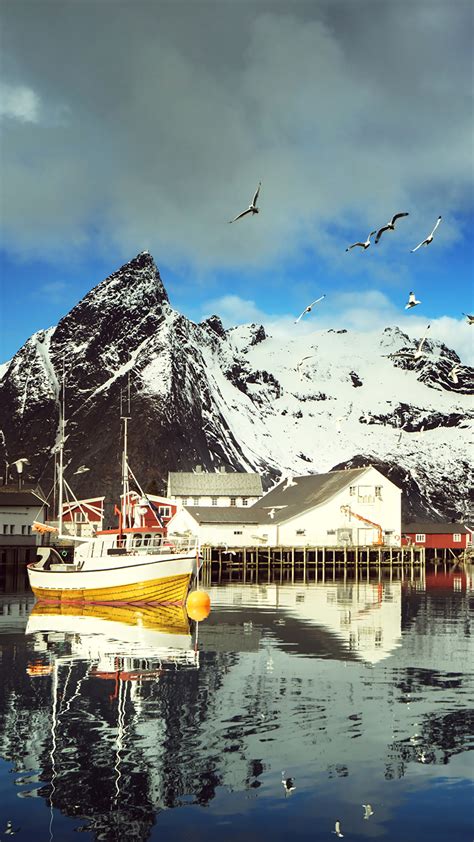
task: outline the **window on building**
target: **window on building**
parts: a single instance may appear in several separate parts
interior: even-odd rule
[[[32,528],[29,524],[28,529],[28,535],[31,535],[32,533]]]
[[[350,486],[349,491],[350,496],[355,496],[356,494],[356,486]]]
[[[78,512],[74,512],[74,521],[77,523],[86,523],[88,519],[87,520],[87,516],[84,512],[80,511],[76,511]]]
[[[22,525],[21,529],[22,535],[25,535],[26,533],[26,529],[27,529],[26,525]]]
[[[378,499],[382,499],[382,486],[375,486],[375,498]]]
[[[461,540],[461,534],[459,533],[454,533],[453,536],[453,541],[456,542],[460,542]]]
[[[248,498],[244,497],[242,499],[242,506],[246,507],[247,505],[248,507]]]
[[[3,534],[8,534],[8,525],[4,524],[3,527]]]
[[[199,502],[200,498],[198,497],[194,497],[193,500],[193,505],[195,506],[199,506]]]
[[[426,535],[423,533],[417,533],[415,537],[415,542],[418,543],[425,543],[426,539]]]
[[[233,534],[236,535],[241,535],[243,534],[242,530],[234,530]]]
[[[230,506],[236,507],[236,499],[235,497],[231,497],[230,500]]]
[[[188,498],[184,497],[182,499],[182,504],[183,506],[187,506],[188,504]]]
[[[212,506],[217,506],[218,504],[218,498],[216,497],[212,497],[211,500]]]
[[[166,506],[160,506],[158,509],[159,515],[165,517],[169,517],[170,515],[170,508]]]
[[[10,525],[10,534],[14,534],[14,532],[15,528],[14,525]]]
[[[297,529],[296,531],[296,535],[305,535],[306,531],[305,529]]]
[[[335,530],[327,530],[327,535],[336,535]]]

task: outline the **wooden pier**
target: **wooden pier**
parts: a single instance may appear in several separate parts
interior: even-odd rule
[[[394,571],[402,571],[401,578],[403,578],[403,569],[424,567],[426,559],[426,547],[379,547],[375,546],[341,547],[265,547],[259,546],[245,547],[202,546],[204,570],[231,574],[236,570],[241,581],[279,578],[288,581],[319,582],[324,583],[328,574],[344,571],[350,573],[351,578],[372,578],[378,573],[382,579],[382,568]]]
[[[260,546],[246,547],[206,546],[201,547],[203,558],[202,579],[207,584],[236,580],[245,583],[282,583],[321,584],[338,581],[348,582],[421,581],[425,579],[427,564],[436,571],[454,570],[459,566],[463,567],[471,560],[466,552],[455,553],[451,550],[437,550],[420,546],[386,547],[369,546],[365,547],[264,547]]]

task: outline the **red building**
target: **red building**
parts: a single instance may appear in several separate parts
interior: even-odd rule
[[[417,522],[405,523],[402,527],[402,546],[423,546],[427,548],[442,549],[464,550],[470,544],[472,532],[463,524],[448,522],[441,522],[441,523],[422,521],[415,521]]]
[[[127,525],[129,528],[148,529],[162,525],[165,530],[170,519],[176,513],[177,507],[177,503],[165,497],[149,494],[142,496],[136,492],[132,491],[127,495]],[[122,504],[122,499],[121,497],[120,507]]]
[[[95,533],[95,531],[103,529],[104,501],[105,497],[90,498],[81,500],[73,500],[63,503],[63,528],[64,532],[69,534],[86,537]]]

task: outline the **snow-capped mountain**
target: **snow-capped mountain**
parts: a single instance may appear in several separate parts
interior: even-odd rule
[[[49,489],[57,446],[60,391],[64,364],[66,388],[66,478],[78,496],[105,494],[117,499],[120,485],[121,436],[120,407],[131,375],[130,465],[143,488],[153,481],[164,491],[168,470],[192,470],[196,463],[211,471],[220,468],[260,472],[267,487],[281,476],[325,472],[334,467],[375,464],[403,488],[406,516],[455,517],[465,513],[471,484],[468,451],[473,422],[472,398],[474,370],[462,365],[455,352],[427,338],[420,359],[413,356],[418,343],[395,327],[363,334],[337,329],[316,332],[309,337],[295,335],[285,343],[266,334],[264,326],[255,324],[226,329],[217,315],[197,325],[173,310],[152,256],[145,251],[96,286],[56,326],[34,334],[4,368],[0,386],[0,458],[10,462],[28,456],[27,478]],[[73,472],[83,463],[92,470],[76,477]],[[448,375],[458,362],[457,383]]]

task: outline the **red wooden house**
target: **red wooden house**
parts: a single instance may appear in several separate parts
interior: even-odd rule
[[[100,497],[79,500],[74,500],[63,503],[63,531],[68,534],[80,536],[89,536],[103,528],[104,502],[104,496]]]
[[[168,500],[168,498],[152,494],[147,494],[143,496],[134,491],[128,493],[126,502],[127,522],[126,527],[138,529],[147,529],[159,526],[163,526],[165,530],[170,519],[176,513],[177,507],[177,502]],[[120,502],[120,507],[122,507],[122,496]]]
[[[402,524],[402,546],[423,546],[427,548],[442,549],[464,550],[471,542],[471,532],[465,525],[460,523],[444,522],[439,523],[424,521],[417,521]]]

